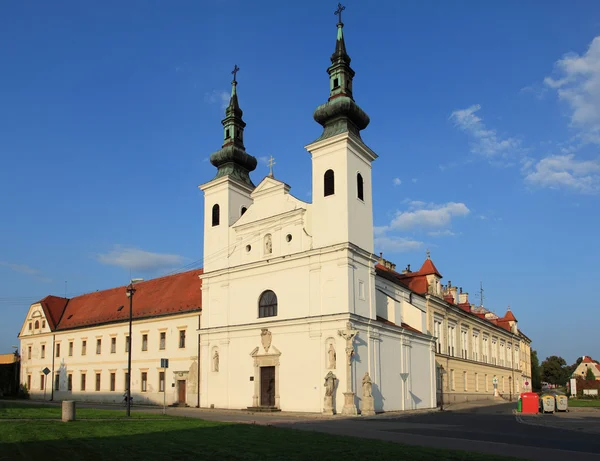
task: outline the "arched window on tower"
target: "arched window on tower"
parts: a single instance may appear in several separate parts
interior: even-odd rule
[[[218,204],[215,204],[212,209],[212,226],[218,226],[220,223],[220,208]]]
[[[269,317],[273,316],[277,316],[277,306],[278,308],[277,298],[276,294],[270,290],[265,290],[261,295],[259,301],[259,318]]]
[[[363,179],[361,174],[359,172],[357,175],[357,195],[358,199],[363,200],[364,200],[363,183]]]
[[[34,327],[35,329],[39,329],[39,321],[36,320],[35,323]]]
[[[334,171],[330,169],[325,172],[324,177],[324,196],[326,196],[333,195],[335,191],[334,178]]]

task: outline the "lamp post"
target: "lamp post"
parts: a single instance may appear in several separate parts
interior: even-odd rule
[[[19,391],[19,365],[18,361],[19,357],[19,353],[18,346],[13,345],[12,347],[14,350],[14,359],[15,369],[14,373],[15,375],[15,395],[17,395],[18,397]]]
[[[128,348],[128,366],[127,389],[126,415],[130,417],[131,405],[131,369],[132,347],[132,312],[133,296],[136,291],[133,284],[144,281],[141,278],[130,279],[130,283],[127,287],[126,292],[129,299],[129,325]]]
[[[444,406],[443,408],[444,403],[443,398],[444,398],[443,391],[443,377],[445,373],[445,370],[442,364],[439,368],[440,376],[440,411],[444,411]]]
[[[509,376],[509,401],[512,402],[512,378],[513,377]]]

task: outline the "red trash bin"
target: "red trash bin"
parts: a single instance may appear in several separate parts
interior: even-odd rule
[[[520,393],[520,397],[522,402],[522,414],[538,414],[539,410],[539,397],[537,393],[531,392]]]

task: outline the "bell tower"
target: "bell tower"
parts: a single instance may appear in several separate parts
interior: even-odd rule
[[[360,132],[367,127],[370,121],[369,117],[356,103],[353,96],[353,79],[356,73],[350,66],[351,59],[346,50],[342,17],[342,11],[346,8],[339,4],[335,13],[338,17],[336,43],[334,52],[330,58],[331,64],[328,69],[330,94],[327,102],[317,107],[314,113],[314,119],[324,128],[321,136],[306,147],[312,157],[313,232],[314,246],[320,247],[349,242],[373,254],[373,225],[371,163],[378,157],[362,140]]]
[[[198,187],[203,191],[205,196],[204,227],[204,273],[227,267],[230,230],[230,226],[241,216],[252,203],[250,196],[255,187],[250,178],[249,173],[257,167],[257,159],[246,152],[243,140],[245,124],[242,118],[243,113],[239,106],[237,91],[237,72],[240,70],[236,64],[232,72],[233,76],[231,95],[225,118],[221,121],[224,131],[224,142],[221,149],[211,154],[210,161],[217,169],[215,177],[210,181]]]

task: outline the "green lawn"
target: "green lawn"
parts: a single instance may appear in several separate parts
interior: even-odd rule
[[[2,411],[7,412],[11,410],[13,421],[0,421],[0,461],[10,461],[40,459],[47,461],[75,460],[79,461],[96,460],[118,461],[157,460],[282,460],[289,461],[302,460],[337,461],[341,460],[414,461],[497,461],[510,459],[480,454],[407,446],[386,442],[255,425],[220,423],[188,418],[119,420],[107,421],[98,420],[92,421],[79,420],[67,423],[46,420],[18,421],[13,419],[32,414],[34,409],[47,418],[49,409],[3,404]],[[113,417],[114,411],[90,410],[95,418],[104,411],[107,417]]]
[[[26,403],[22,403],[18,401],[0,401],[0,419],[61,419],[61,407],[56,405]],[[96,419],[100,418],[105,419],[128,418],[125,415],[125,408],[118,410],[100,410],[88,408],[77,408],[75,416],[79,419]],[[132,411],[132,417],[137,419],[141,418],[145,419],[152,418],[164,418],[164,415]]]
[[[596,407],[600,408],[600,401],[599,399],[591,400],[593,399],[588,400],[584,399],[569,399],[568,403],[570,407]]]

